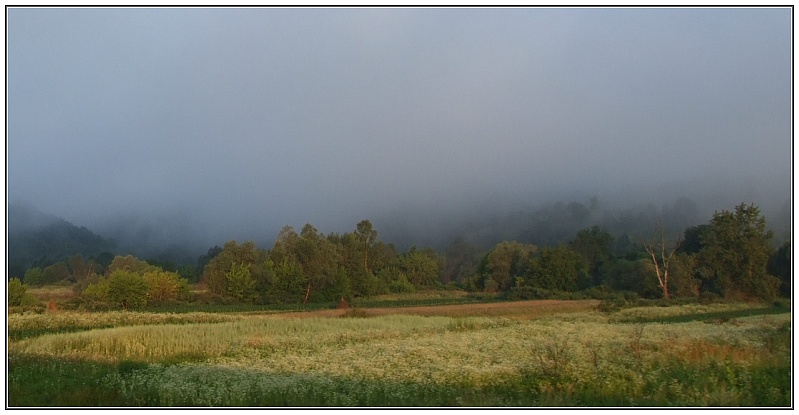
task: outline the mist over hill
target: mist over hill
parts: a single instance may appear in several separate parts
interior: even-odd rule
[[[62,261],[71,256],[79,254],[86,258],[95,257],[104,252],[115,252],[117,249],[113,241],[100,236],[83,226],[77,226],[52,214],[40,212],[30,205],[12,204],[7,207],[7,276],[21,277],[26,269],[36,266],[43,267],[58,261]]]
[[[607,200],[597,196],[571,200],[554,200],[515,206],[491,206],[487,204],[461,207],[459,211],[440,209],[377,212],[362,218],[372,220],[380,240],[394,245],[403,252],[412,246],[433,248],[441,254],[455,241],[465,241],[484,252],[502,240],[513,240],[545,247],[568,242],[581,229],[599,226],[615,237],[618,253],[651,236],[661,221],[669,238],[678,238],[686,228],[708,222],[714,211],[731,210],[739,203],[754,203],[761,208],[774,235],[773,244],[777,246],[792,236],[790,199],[761,204],[743,199],[737,202],[703,201],[682,197],[662,203],[633,203],[631,198],[623,206],[619,200]],[[251,220],[252,226],[245,230],[231,227],[228,233],[210,224],[206,227],[188,211],[169,215],[151,216],[145,212],[119,216],[117,220],[94,225],[91,229],[73,224],[52,214],[43,213],[28,205],[14,204],[8,206],[8,272],[20,274],[34,264],[45,265],[79,253],[87,258],[106,251],[118,255],[132,255],[145,259],[192,265],[213,246],[221,246],[229,240],[254,241],[262,249],[270,249],[280,228],[288,224],[297,230],[309,222],[325,234],[351,232],[359,219],[336,226],[322,225],[310,218],[306,222],[285,223]],[[229,218],[220,217],[216,223],[228,223]]]
[[[382,241],[443,249],[459,235],[484,248],[504,238],[549,245],[570,237],[577,228],[597,224],[616,234],[648,233],[658,215],[671,230],[708,221],[715,211],[750,202],[759,206],[781,239],[789,233],[792,177],[792,8],[741,8],[553,8],[46,8],[10,7],[7,16],[7,197],[9,203],[26,203],[115,242],[117,252],[186,262],[229,240],[250,241],[269,249],[282,226],[311,224],[324,233],[351,231],[359,221],[369,218]],[[8,218],[17,229],[44,218]]]

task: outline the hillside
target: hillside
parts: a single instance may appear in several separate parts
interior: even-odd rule
[[[15,204],[8,206],[7,215],[7,277],[21,277],[27,269],[33,266],[39,266],[43,267],[77,254],[81,254],[85,257],[98,256],[101,252],[114,252],[114,243],[98,235],[85,227],[79,227],[61,218],[41,212],[29,206]]]

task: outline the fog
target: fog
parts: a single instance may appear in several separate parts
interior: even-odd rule
[[[382,240],[432,241],[429,235],[487,215],[500,215],[550,202],[586,201],[595,195],[607,206],[664,205],[684,196],[696,200],[704,214],[743,202],[760,204],[765,213],[784,211],[792,193],[791,8],[499,8],[341,8],[319,9],[265,8],[11,8],[7,9],[7,200],[26,204],[118,240],[160,246],[183,243],[201,251],[229,240],[273,241],[281,226],[311,223],[323,233],[352,231],[359,219],[371,219]]]

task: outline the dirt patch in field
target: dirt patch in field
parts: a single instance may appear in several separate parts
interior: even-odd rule
[[[360,314],[368,317],[395,314],[402,314],[428,316],[502,316],[514,318],[533,318],[555,313],[587,311],[595,309],[599,305],[599,300],[531,300],[529,301],[503,302],[476,304],[469,304],[384,308],[362,308]],[[337,317],[343,317],[347,310],[338,309],[280,313],[274,315],[290,318]]]

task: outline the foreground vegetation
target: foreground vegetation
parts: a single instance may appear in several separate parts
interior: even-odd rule
[[[597,311],[595,302],[529,302],[496,304],[495,312],[487,315],[479,305],[438,306],[436,315],[411,315],[415,309],[398,309],[396,314],[378,315],[371,309],[330,310],[304,313],[305,319],[267,313],[187,314],[114,312],[91,313],[63,312],[33,315],[9,314],[9,363],[8,384],[9,406],[791,406],[790,342],[790,309],[779,305],[731,303],[661,307],[631,307],[612,312]]]

